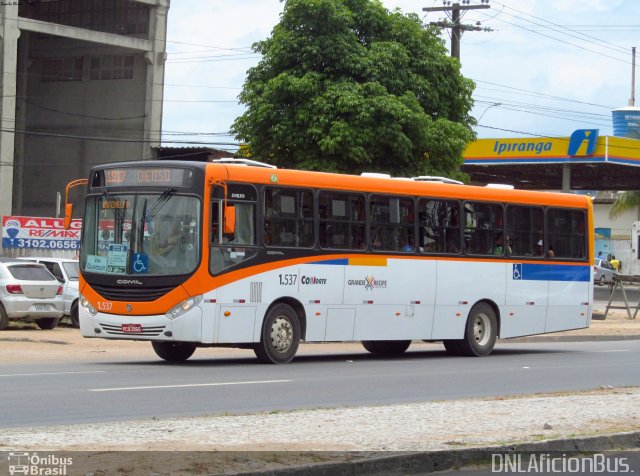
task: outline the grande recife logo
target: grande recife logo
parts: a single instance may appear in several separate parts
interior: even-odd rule
[[[365,279],[356,279],[348,280],[347,284],[350,286],[363,286],[367,290],[373,290],[377,288],[387,288],[387,280],[376,280],[374,276],[370,275],[371,276],[365,276]]]
[[[32,217],[20,216],[2,216],[2,247],[7,248],[17,248],[62,249],[76,250],[80,249],[80,237],[82,220],[72,220],[69,231],[63,228],[63,218]]]

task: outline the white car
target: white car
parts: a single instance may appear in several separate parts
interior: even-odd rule
[[[0,258],[0,330],[4,330],[9,326],[10,320],[21,320],[34,321],[42,329],[52,329],[57,326],[63,314],[63,287],[43,264],[10,258]]]
[[[613,267],[608,260],[604,259],[596,258],[594,264],[594,283],[600,286],[604,286],[606,284],[613,284],[615,276],[617,276],[617,271]]]
[[[78,308],[79,290],[79,264],[77,260],[61,258],[41,257],[28,257],[23,259],[44,264],[47,268],[63,286],[64,308],[64,315],[70,317],[71,322],[74,327],[79,328]]]

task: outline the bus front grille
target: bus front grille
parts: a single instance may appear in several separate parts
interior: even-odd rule
[[[158,336],[162,333],[166,326],[142,326],[141,332],[132,333],[128,332],[123,332],[121,326],[117,325],[112,325],[100,323],[100,327],[108,334],[113,335],[124,335],[133,337],[138,336],[145,336],[149,337],[154,336]]]
[[[93,284],[92,286],[94,290],[106,299],[113,301],[138,302],[151,302],[163,296],[174,289],[175,289],[175,286],[156,287],[145,287],[144,289],[136,288],[125,288],[97,285]]]

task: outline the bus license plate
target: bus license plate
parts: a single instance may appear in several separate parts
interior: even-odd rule
[[[35,304],[35,310],[38,311],[49,311],[50,309],[48,304]]]
[[[122,324],[121,327],[121,331],[124,333],[142,333],[142,328],[141,324]]]

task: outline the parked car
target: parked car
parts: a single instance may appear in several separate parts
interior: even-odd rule
[[[35,321],[41,329],[52,329],[56,327],[64,313],[63,288],[61,284],[43,264],[16,259],[6,258],[0,258],[0,329],[7,328],[11,319]]]
[[[598,285],[603,286],[606,284],[614,284],[614,278],[618,273],[613,267],[608,260],[596,258],[594,266],[594,283]]]
[[[64,315],[70,317],[71,322],[74,327],[79,328],[78,306],[79,292],[79,261],[71,259],[43,257],[30,257],[25,259],[43,264],[63,286]]]

